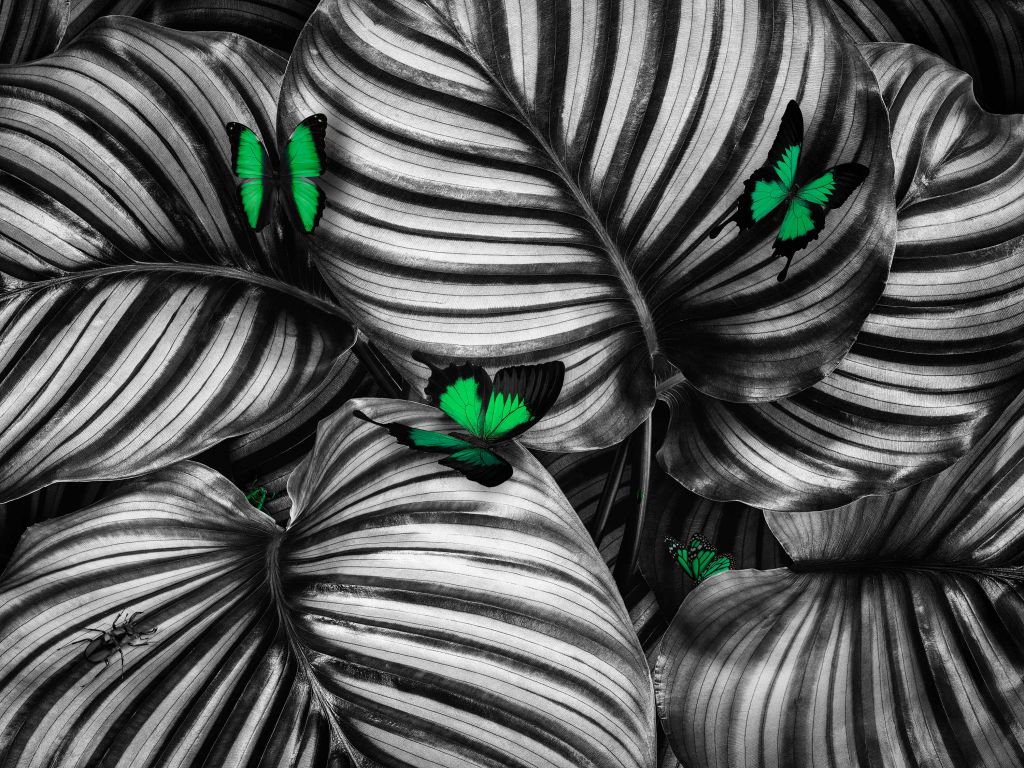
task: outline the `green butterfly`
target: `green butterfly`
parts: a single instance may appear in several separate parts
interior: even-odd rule
[[[438,463],[459,472],[469,479],[488,487],[494,487],[509,479],[513,473],[512,466],[492,450],[495,446],[521,435],[542,418],[557,400],[563,383],[565,366],[559,361],[537,365],[517,366],[500,369],[493,380],[482,367],[470,364],[450,365],[442,369],[415,355],[413,356],[430,367],[431,373],[425,392],[429,402],[450,417],[465,432],[445,433],[412,427],[398,423],[381,424],[357,410],[355,416],[385,429],[402,444],[418,450],[446,455]]]
[[[839,164],[804,183],[798,183],[798,177],[802,177],[799,160],[803,145],[803,116],[796,101],[790,101],[785,111],[777,137],[769,152],[767,162],[745,182],[745,189],[725,219],[712,226],[708,237],[715,238],[730,221],[735,221],[743,231],[769,218],[778,228],[773,251],[775,257],[785,256],[787,261],[777,280],[784,281],[795,253],[818,237],[828,211],[840,207],[867,177],[870,169],[858,163]]]
[[[279,173],[272,166],[270,158],[261,141],[250,128],[235,122],[226,123],[226,128],[231,148],[231,168],[239,179],[238,193],[246,219],[251,228],[258,231],[266,225],[278,195],[287,202],[285,207],[292,219],[307,233],[312,233],[320,220],[325,203],[325,194],[314,180],[322,175],[326,167],[325,151],[326,115],[316,114],[305,119],[296,127],[280,157],[281,169]]]
[[[255,482],[250,490],[245,495],[246,500],[254,507],[258,510],[263,511],[266,503],[269,498],[268,492],[266,488],[261,486],[255,486]]]
[[[676,539],[669,537],[665,539],[670,551],[686,574],[692,578],[698,584],[711,577],[733,568],[733,563],[731,555],[718,553],[717,549],[701,534],[692,534],[689,545],[685,547]]]

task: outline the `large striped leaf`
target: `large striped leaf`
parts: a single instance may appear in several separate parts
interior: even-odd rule
[[[613,582],[572,509],[542,467],[521,447],[503,449],[517,469],[511,481],[485,491],[351,415],[352,409],[433,429],[443,424],[431,408],[397,401],[358,400],[321,425],[313,455],[291,476],[288,489],[297,510],[287,532],[250,507],[238,489],[202,464],[184,462],[130,484],[90,510],[31,528],[0,584],[0,763],[29,767],[110,764],[181,766],[323,766],[349,755],[355,766],[533,768],[649,767],[654,755],[653,695],[646,665]],[[158,628],[147,646],[131,647],[107,668],[68,642],[91,636],[84,627],[110,624],[119,611],[136,611]]]
[[[840,22],[854,38],[861,42],[904,42],[918,44],[938,54],[972,76],[978,101],[988,110],[1006,113],[1024,112],[1024,58],[1020,55],[1024,46],[1024,5],[1014,0],[836,0],[828,0]]]
[[[655,678],[662,721],[680,761],[689,768],[757,768],[812,765],[827,768],[1010,766],[1024,764],[1024,526],[1024,400],[1021,396],[968,456],[938,477],[888,497],[870,497],[834,511],[797,514],[770,513],[767,521],[797,563],[796,570],[734,571],[709,579],[688,597],[664,639]]]
[[[226,31],[242,34],[270,47],[284,51],[290,51],[302,27],[316,6],[315,0],[71,0],[71,11],[64,42],[70,41],[93,21],[103,15],[128,15],[177,29],[201,31]]]
[[[234,35],[175,32],[124,17],[100,21],[68,47],[38,62],[0,68],[0,369],[0,498],[13,498],[55,481],[126,477],[190,456],[224,439],[273,422],[318,396],[352,342],[352,329],[325,296],[321,280],[305,259],[284,249],[277,234],[253,237],[236,203],[224,122],[237,118],[273,137],[271,113],[285,62],[258,45]]]
[[[676,425],[658,458],[685,485],[705,497],[742,500],[770,510],[832,508],[863,495],[894,490],[935,474],[964,454],[1024,384],[1024,146],[1024,117],[991,115],[976,105],[967,76],[917,46],[890,44],[861,47],[877,76],[891,115],[899,213],[899,239],[889,281],[853,349],[833,374],[795,397],[770,404],[744,405],[714,402],[683,384],[667,394]]]
[[[311,19],[289,62],[279,114],[283,127],[313,110],[328,113],[332,179],[315,255],[334,291],[352,305],[366,333],[392,352],[407,379],[422,383],[427,369],[411,361],[410,351],[499,365],[559,358],[568,366],[560,404],[524,438],[539,449],[599,447],[619,440],[644,418],[653,404],[652,352],[666,355],[702,391],[737,400],[767,400],[791,393],[820,379],[846,352],[885,279],[895,234],[887,119],[874,80],[863,59],[817,0],[694,2],[473,1],[325,0]],[[831,214],[821,237],[798,256],[790,279],[778,284],[770,226],[707,240],[708,227],[735,201],[745,179],[764,161],[790,98],[800,99],[809,136],[800,159],[811,170],[842,159],[870,165],[871,175],[842,210]]]

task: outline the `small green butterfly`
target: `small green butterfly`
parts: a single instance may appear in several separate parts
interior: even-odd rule
[[[326,167],[325,151],[326,115],[314,114],[298,124],[280,155],[281,171],[274,169],[264,145],[250,128],[235,122],[226,123],[231,150],[231,167],[236,176],[241,179],[238,188],[239,198],[249,226],[258,231],[268,223],[275,199],[280,195],[291,218],[307,233],[312,233],[320,220],[325,204],[325,195],[314,179],[322,175]]]
[[[265,504],[269,497],[267,489],[261,486],[256,486],[254,482],[252,488],[246,493],[245,498],[252,506],[263,512]]]
[[[788,261],[778,277],[780,282],[785,279],[794,254],[819,236],[827,213],[843,204],[868,175],[870,169],[858,163],[840,164],[805,182],[798,184],[798,177],[802,177],[799,160],[803,145],[803,118],[798,103],[790,101],[784,113],[778,134],[768,154],[767,162],[745,182],[745,188],[735,204],[736,212],[712,226],[708,237],[715,238],[730,221],[735,221],[743,231],[769,218],[779,227],[773,251],[775,257],[785,256]]]
[[[444,433],[412,427],[398,423],[381,424],[357,410],[355,416],[385,429],[403,445],[426,452],[446,454],[438,463],[459,472],[469,479],[488,487],[498,486],[513,475],[513,467],[492,450],[495,446],[521,435],[541,419],[554,404],[560,393],[564,377],[565,365],[559,361],[537,365],[517,366],[500,369],[492,379],[482,367],[470,364],[450,365],[443,369],[415,355],[413,356],[430,367],[431,373],[425,392],[430,404],[442,411],[465,431],[460,433]]]
[[[732,555],[719,553],[715,547],[699,532],[691,536],[689,545],[685,547],[677,540],[671,537],[665,539],[671,553],[686,574],[692,578],[698,584],[711,577],[729,570],[733,567]]]

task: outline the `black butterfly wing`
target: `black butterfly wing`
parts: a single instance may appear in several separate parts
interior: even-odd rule
[[[269,221],[275,198],[277,185],[269,155],[257,135],[248,127],[236,122],[230,122],[225,125],[231,151],[231,170],[240,180],[237,189],[238,198],[248,225],[255,231],[261,230]]]
[[[557,400],[564,381],[565,366],[560,360],[537,365],[515,366],[501,369],[495,375],[484,418],[483,436],[487,439],[500,440],[514,438],[530,428],[547,413]]]
[[[499,485],[509,479],[513,473],[513,469],[511,465],[495,453],[487,449],[478,447],[470,447],[456,452],[439,462],[443,465],[459,472],[469,479],[487,487],[493,487]]]
[[[492,390],[491,378],[482,367],[467,363],[459,365],[451,364],[442,369],[419,354],[414,353],[413,358],[427,365],[432,372],[425,389],[425,394],[429,404],[440,409],[471,434],[477,437],[483,437],[482,427],[484,412]]]

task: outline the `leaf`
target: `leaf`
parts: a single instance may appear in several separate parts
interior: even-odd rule
[[[975,103],[968,78],[934,55],[914,46],[876,45],[861,48],[876,74],[892,120],[900,235],[889,281],[850,353],[828,378],[794,397],[771,404],[742,405],[711,401],[683,384],[666,393],[675,424],[658,455],[664,467],[688,488],[705,497],[738,500],[770,510],[799,510],[832,508],[864,495],[897,490],[943,470],[969,449],[1024,384],[1024,314],[1021,301],[1024,273],[1024,198],[1016,192],[1024,181],[1024,117],[987,114]]]
[[[0,68],[0,280],[0,499],[12,499],[55,481],[108,479],[142,473],[195,454],[220,441],[282,418],[320,390],[353,341],[353,330],[332,303],[312,265],[285,248],[278,233],[253,237],[238,210],[223,123],[236,118],[261,127],[264,136],[273,136],[269,116],[283,69],[283,60],[254,43],[233,35],[174,32],[125,17],[99,21],[69,46],[37,63]]]
[[[5,0],[0,18],[0,64],[17,63],[38,58],[52,52],[57,46],[68,24],[70,10],[68,0]]]
[[[818,2],[738,3],[714,14],[702,3],[541,2],[412,4],[399,0],[324,0],[313,15],[290,60],[278,117],[285,126],[311,111],[326,112],[332,178],[314,256],[335,292],[354,308],[362,328],[394,357],[406,379],[421,387],[428,370],[410,359],[411,352],[496,366],[561,358],[567,364],[566,383],[557,406],[524,440],[542,451],[601,447],[616,443],[644,419],[654,403],[652,352],[668,356],[696,386],[717,397],[759,401],[787,395],[818,380],[845,354],[885,279],[895,234],[887,121],[873,78],[860,56]],[[735,201],[747,177],[763,163],[789,98],[799,98],[808,123],[807,167],[854,159],[872,167],[869,178],[842,209],[832,214],[822,236],[797,258],[790,280],[776,282],[781,265],[770,257],[774,233],[761,228],[707,240],[707,230]]]
[[[967,457],[934,479],[893,495],[869,497],[836,510],[798,514],[769,513],[766,520],[797,564],[794,569],[733,571],[707,581],[688,597],[665,637],[655,676],[661,721],[681,762],[690,768],[781,765],[852,766],[930,765],[939,768],[1016,765],[1024,756],[1021,634],[1024,618],[1024,400],[1020,396]]]
[[[670,618],[676,613],[685,598],[695,587],[694,581],[686,576],[668,548],[665,539],[671,537],[685,543],[696,533],[703,533],[719,551],[733,556],[733,569],[768,568],[787,565],[791,562],[766,523],[762,511],[734,502],[717,502],[701,498],[685,489],[660,469],[654,468],[651,479],[648,520],[641,532],[640,569],[654,590],[665,616]]]
[[[242,34],[260,43],[285,52],[290,51],[301,29],[317,4],[313,0],[74,0],[70,21],[64,40],[69,41],[96,19],[104,15],[127,15],[177,29],[193,31],[224,31]]]
[[[951,2],[947,0],[829,0],[842,26],[859,42],[902,42],[918,44],[938,54],[973,77],[975,94],[983,107],[993,112],[1018,113],[1024,111],[1024,64],[1019,53],[1024,46],[1024,6],[1003,0],[973,0],[969,2]]]
[[[350,416],[353,409],[431,429],[441,425],[432,408],[397,401],[356,400],[321,425],[313,454],[289,478],[294,521],[285,533],[247,503],[239,490],[205,466],[187,461],[129,484],[117,496],[84,512],[31,528],[0,583],[0,625],[12,628],[0,642],[0,760],[28,765],[77,766],[101,759],[109,763],[265,766],[321,765],[351,749],[358,765],[398,768],[427,765],[509,767],[648,766],[654,757],[653,699],[646,665],[612,581],[571,508],[539,464],[517,445],[502,448],[517,470],[507,484],[486,491],[396,442],[385,431]],[[158,628],[149,645],[127,650],[123,680],[118,659],[108,667],[86,661],[82,649],[61,646],[85,635],[85,626],[109,625],[119,610],[139,610]]]

